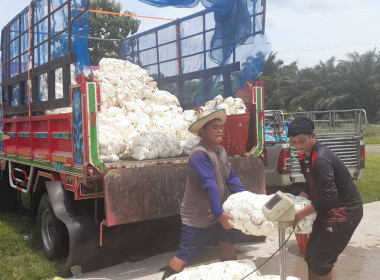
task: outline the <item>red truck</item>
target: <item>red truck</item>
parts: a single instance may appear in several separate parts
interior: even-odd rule
[[[139,161],[133,160],[105,163],[100,160],[98,149],[97,114],[101,105],[101,87],[95,78],[80,71],[73,77],[70,72],[73,66],[80,70],[83,49],[82,22],[89,8],[88,1],[82,1],[82,6],[74,6],[72,1],[61,1],[59,6],[46,5],[45,1],[35,0],[3,28],[1,44],[2,60],[1,129],[9,139],[1,141],[0,152],[1,171],[0,202],[1,208],[6,208],[10,202],[14,201],[31,211],[37,218],[38,231],[42,246],[48,258],[55,261],[62,276],[71,275],[70,268],[79,264],[84,272],[125,260],[132,253],[166,246],[168,240],[179,239],[179,206],[183,196],[188,165],[186,156],[171,158]],[[239,155],[231,157],[231,162],[246,189],[258,193],[265,193],[264,165],[259,156],[263,148],[263,95],[262,86],[254,86],[245,91],[251,99],[250,141],[251,145],[248,149],[253,151],[250,156]],[[231,91],[231,72],[238,70],[241,64],[237,61],[223,70],[225,91]],[[203,71],[190,75],[177,75],[183,82],[206,72],[208,80],[216,71],[214,67],[211,72]],[[61,97],[57,94],[57,72],[61,72],[62,88]],[[46,110],[69,108],[69,113],[46,114]],[[40,97],[43,78],[46,83],[45,97]],[[58,28],[54,23],[61,15],[63,22]],[[207,10],[195,15],[204,17],[211,13]],[[57,56],[57,48],[64,50]],[[179,20],[173,25],[180,25],[183,21]],[[182,20],[190,21],[191,17]]]

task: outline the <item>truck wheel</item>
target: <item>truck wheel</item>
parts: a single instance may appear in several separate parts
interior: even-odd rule
[[[46,255],[49,260],[53,260],[58,257],[61,253],[62,243],[62,230],[63,224],[55,215],[51,204],[50,199],[46,192],[42,197],[39,205],[38,212],[37,222],[39,238]]]

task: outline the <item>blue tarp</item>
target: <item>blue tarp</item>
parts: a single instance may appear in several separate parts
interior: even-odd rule
[[[130,37],[122,40],[121,58],[126,59],[148,70],[149,74],[157,79],[177,76],[202,71],[206,74],[208,69],[220,67],[220,75],[214,76],[209,92],[204,92],[199,87],[199,82],[185,85],[185,94],[173,84],[166,89],[174,94],[186,96],[188,102],[195,102],[198,106],[220,93],[219,87],[223,78],[221,74],[225,66],[234,64],[238,62],[240,66],[240,72],[232,76],[233,91],[244,87],[246,81],[254,80],[261,72],[262,62],[271,49],[264,34],[264,11],[260,0],[139,0],[143,2],[158,7],[164,7],[171,6],[185,8],[194,7],[200,3],[205,7],[207,12],[200,12],[176,21]]]
[[[209,9],[214,12],[215,31],[210,42],[210,58],[217,63],[222,65],[226,63],[233,51],[239,45],[244,44],[254,31],[252,21],[251,23],[250,9],[255,8],[260,0],[138,0],[144,3],[158,7],[164,7],[171,6],[181,8],[189,8],[197,6],[200,2],[204,7]]]

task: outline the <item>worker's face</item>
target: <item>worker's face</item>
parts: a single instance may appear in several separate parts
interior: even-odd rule
[[[214,119],[206,124],[201,130],[201,137],[205,140],[210,142],[214,144],[218,144],[218,145],[222,142],[224,133],[222,121],[219,119]]]
[[[305,154],[309,157],[315,143],[315,133],[313,133],[310,135],[300,134],[296,136],[290,136],[290,143],[298,153]]]

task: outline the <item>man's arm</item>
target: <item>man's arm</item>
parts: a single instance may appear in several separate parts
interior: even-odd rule
[[[298,223],[298,222],[307,216],[313,213],[316,213],[316,211],[313,205],[311,204],[307,205],[307,206],[300,210],[296,211],[295,216],[295,221],[297,225]]]
[[[318,196],[312,203],[314,207],[317,212],[323,211],[325,209],[331,209],[335,207],[340,203],[338,195],[338,191],[335,182],[335,177],[333,168],[331,163],[327,159],[323,158],[318,158],[315,162],[313,168],[315,176],[315,185],[318,190]]]

